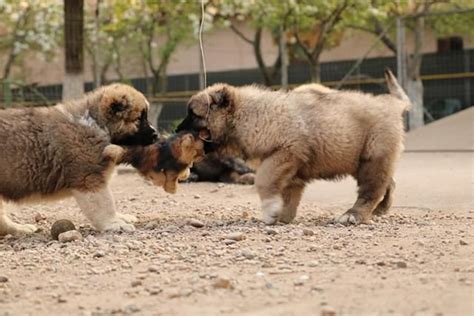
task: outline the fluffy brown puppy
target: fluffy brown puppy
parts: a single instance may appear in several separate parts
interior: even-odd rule
[[[204,157],[204,142],[197,136],[187,132],[174,135],[163,141],[146,147],[140,146],[122,147],[115,145],[109,145],[105,150],[105,154],[117,163],[123,163],[130,164],[139,171],[139,173],[147,179],[151,180],[155,185],[163,187],[166,192],[174,194],[177,190],[178,180],[184,180],[188,178],[189,174],[189,168],[196,162],[201,161]]]
[[[257,171],[256,186],[262,203],[263,221],[268,224],[275,224],[278,220],[289,224],[294,218],[306,183],[313,179],[337,179],[351,174],[357,181],[359,187],[357,200],[351,209],[337,219],[342,224],[356,224],[368,222],[373,213],[382,214],[390,207],[394,185],[393,177],[395,164],[403,147],[404,132],[402,114],[409,106],[408,99],[393,75],[387,70],[386,77],[392,95],[374,95],[352,91],[334,91],[323,93],[308,86],[288,92],[267,90],[254,86],[235,87],[225,84],[216,84],[193,96],[188,103],[188,114],[177,130],[207,130],[213,143],[219,148],[230,146],[239,147],[246,158],[259,158],[263,161]]]
[[[147,121],[147,115],[149,104],[141,93],[129,86],[120,84],[113,84],[97,89],[80,99],[50,107],[13,109],[0,110],[0,235],[35,232],[36,228],[32,225],[22,225],[12,222],[2,209],[2,200],[19,203],[29,201],[48,200],[73,196],[84,213],[98,230],[133,230],[131,222],[135,220],[133,216],[116,213],[114,200],[107,185],[115,163],[102,155],[105,147],[111,143],[126,145],[138,144],[147,145],[153,143],[157,138],[157,134]]]

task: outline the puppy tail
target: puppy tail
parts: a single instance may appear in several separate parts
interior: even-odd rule
[[[409,111],[411,107],[411,102],[407,95],[403,89],[398,82],[396,78],[390,70],[391,69],[385,68],[384,74],[385,78],[390,94],[396,98],[402,101],[405,105],[403,109],[405,111]]]

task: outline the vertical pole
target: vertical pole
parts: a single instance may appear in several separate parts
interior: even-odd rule
[[[472,105],[471,96],[471,80],[470,78],[466,78],[464,79],[465,93],[465,103],[463,106],[467,108],[468,107]],[[463,56],[464,54],[464,70],[466,73],[470,72],[471,65],[470,64],[470,55],[471,51],[465,50]]]
[[[199,46],[198,44],[198,48],[199,70],[199,90],[202,90],[206,88],[205,86],[204,79],[204,71],[203,59],[201,55],[201,51]]]
[[[405,28],[403,19],[401,17],[397,17],[396,23],[397,33],[397,78],[400,84],[405,91],[406,89],[406,67],[405,44]],[[405,113],[405,126],[406,130],[409,130],[409,117],[407,113]]]
[[[102,85],[101,80],[100,67],[100,51],[99,42],[100,20],[99,21],[100,14],[100,4],[101,0],[97,0],[96,2],[95,17],[94,34],[95,32],[94,39],[94,53],[95,57],[94,70],[96,82],[95,80],[95,86],[96,88]]]
[[[280,39],[279,43],[280,47],[282,61],[281,64],[281,83],[282,89],[287,90],[288,88],[288,57],[286,41],[286,37],[285,30],[283,26],[281,26],[280,29]]]

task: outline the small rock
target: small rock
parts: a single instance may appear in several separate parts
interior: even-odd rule
[[[256,256],[252,251],[248,249],[243,249],[241,253],[244,258],[245,256],[245,258],[250,260],[255,258]]]
[[[243,233],[241,232],[232,232],[234,233],[229,233],[226,237],[226,239],[238,241],[245,239],[245,237]]]
[[[83,238],[81,234],[81,233],[76,230],[72,230],[64,232],[60,234],[59,234],[58,238],[59,242],[63,243],[70,242],[78,240],[82,240]]]
[[[232,289],[233,287],[232,283],[231,283],[230,279],[221,277],[217,279],[216,279],[213,284],[213,287],[217,289]]]
[[[194,197],[194,199],[199,199],[202,197],[198,194],[195,194]]]
[[[334,309],[328,306],[326,306],[322,309],[321,314],[321,316],[336,316],[336,313]]]
[[[150,266],[149,268],[148,266],[148,271],[154,273],[160,273],[160,271],[158,267],[156,266]]]
[[[125,314],[136,313],[140,311],[141,309],[135,304],[129,304],[125,306],[123,310]]]
[[[277,233],[277,231],[271,228],[267,227],[265,229],[265,233],[268,235],[276,235]]]
[[[237,243],[237,242],[238,241],[229,239],[225,239],[223,240],[224,244],[229,245]]]
[[[376,265],[380,266],[384,266],[387,264],[383,261],[380,261],[376,263]]]
[[[172,290],[168,295],[169,299],[170,298],[187,297],[191,295],[193,292],[193,290],[189,288],[183,288],[185,289],[177,290]]]
[[[174,225],[170,225],[168,226],[163,230],[166,232],[170,233],[174,233],[178,231],[178,227]]]
[[[187,224],[196,228],[202,228],[204,225],[204,223],[196,219],[189,219],[187,223],[189,223]]]
[[[313,236],[314,234],[314,232],[312,230],[305,228],[303,230],[303,235],[306,236]]]
[[[44,215],[40,213],[36,213],[34,217],[35,222],[38,222],[36,223],[46,220],[46,216],[44,216]]]
[[[59,295],[57,299],[58,303],[66,303],[67,301],[67,299],[63,297],[60,295]]]
[[[460,245],[464,246],[469,244],[463,240],[461,240],[459,241]]]
[[[131,286],[134,287],[140,286],[142,285],[142,281],[140,280],[135,280],[131,282]]]
[[[8,277],[4,276],[1,276],[0,274],[0,283],[5,283],[9,281]]]
[[[157,283],[147,288],[147,292],[148,291],[150,295],[157,295],[162,292],[162,289],[159,283]]]
[[[396,262],[397,269],[398,268],[407,268],[407,263],[402,261],[398,262]]]
[[[297,286],[301,286],[305,284],[307,280],[308,281],[309,280],[309,276],[307,275],[303,275],[298,278],[298,279],[294,281],[294,285]]]
[[[58,240],[59,235],[62,233],[73,230],[77,230],[76,229],[73,223],[69,220],[65,219],[60,219],[62,220],[59,220],[54,223],[53,224],[51,228],[51,235],[54,240]]]
[[[105,256],[105,252],[101,250],[99,250],[95,252],[93,256],[93,258],[100,258]]]

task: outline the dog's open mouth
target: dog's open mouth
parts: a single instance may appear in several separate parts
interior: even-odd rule
[[[205,142],[215,142],[212,139],[211,134],[209,130],[205,128],[206,129],[201,129],[199,132],[199,138]]]

